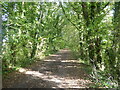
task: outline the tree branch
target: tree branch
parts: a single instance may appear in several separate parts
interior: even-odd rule
[[[76,27],[77,31],[78,30],[80,29],[68,18],[62,5],[60,1],[60,5],[62,8],[62,10],[64,14],[68,21],[70,21],[71,24]]]

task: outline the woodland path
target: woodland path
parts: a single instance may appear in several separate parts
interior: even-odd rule
[[[26,68],[21,69],[20,72],[14,72],[9,74],[6,79],[3,80],[3,87],[6,88],[84,88],[88,87],[93,83],[89,80],[90,78],[90,77],[88,73],[87,69],[90,68],[89,66],[82,63],[81,63],[73,57],[73,53],[69,50],[67,49],[63,49],[65,50],[61,50],[55,54],[53,54],[47,57],[42,61],[38,61],[30,66]]]

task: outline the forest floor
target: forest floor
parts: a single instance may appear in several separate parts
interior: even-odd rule
[[[41,61],[38,61],[35,63],[26,68],[23,68],[16,72],[13,72],[7,75],[7,78],[3,79],[3,88],[87,88],[94,84],[93,83],[90,79],[90,66],[87,65],[79,62],[78,60],[74,58],[73,54],[70,50],[66,49],[62,49],[64,50],[61,50],[55,54],[53,54],[45,58]]]

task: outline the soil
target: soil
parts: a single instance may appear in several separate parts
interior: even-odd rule
[[[73,54],[70,50],[66,49],[62,49],[64,50],[61,50],[55,54],[53,54],[45,58],[42,61],[40,60],[26,68],[22,68],[18,71],[10,73],[7,77],[8,78],[3,79],[3,88],[86,88],[90,87],[93,83],[90,79],[90,73],[89,75],[88,71],[90,68],[91,67],[87,65],[79,62],[76,58],[74,58]]]

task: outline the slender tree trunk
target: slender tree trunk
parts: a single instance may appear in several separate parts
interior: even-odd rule
[[[116,52],[115,58],[116,63],[117,61],[116,65],[116,69],[115,67],[116,71],[117,77],[119,88],[120,86],[120,75],[119,77],[120,73],[120,2],[115,2],[115,7],[114,12],[115,10],[113,23],[114,25],[114,31],[113,35],[114,35],[113,43],[113,47],[115,54]]]
[[[2,12],[1,8],[2,6],[0,4],[0,89],[2,89],[2,74],[1,76],[2,72],[2,58],[1,60],[2,56],[1,57],[2,54],[2,41],[3,37],[2,26]]]

